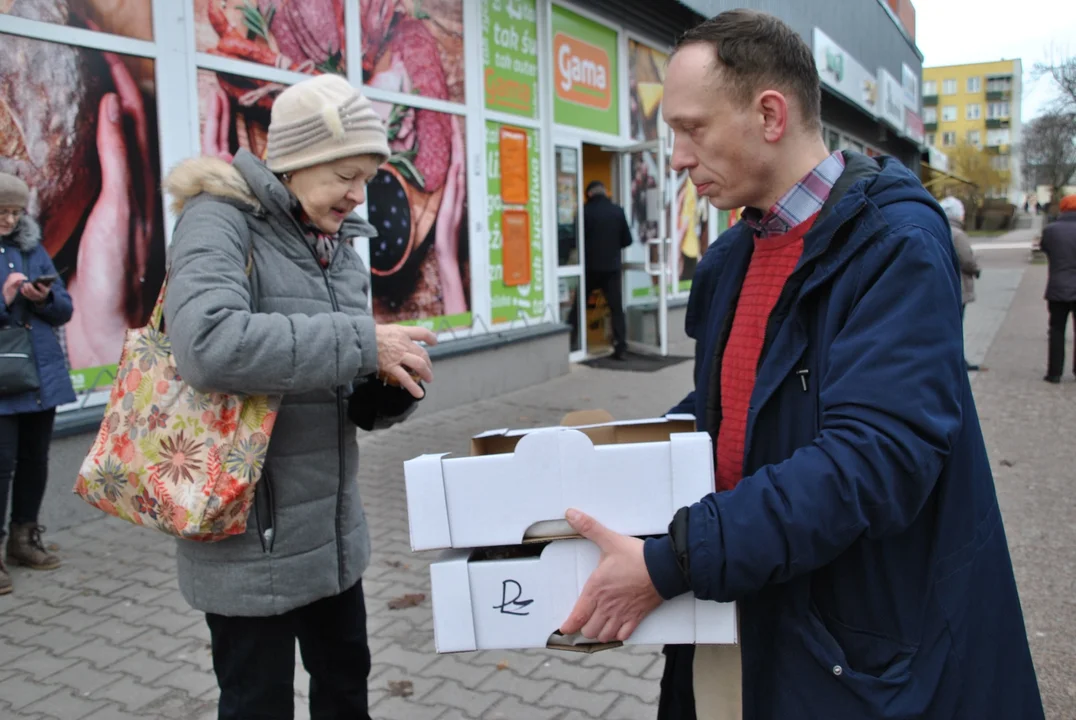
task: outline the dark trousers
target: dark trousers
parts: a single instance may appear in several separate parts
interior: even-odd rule
[[[11,498],[11,522],[17,524],[36,523],[46,488],[48,475],[48,459],[55,415],[55,408],[46,411],[8,415],[0,415],[0,539],[5,535],[5,516],[9,494]]]
[[[596,289],[601,291],[611,312],[612,326],[614,341],[614,351],[621,354],[627,349],[626,332],[626,323],[622,293],[622,279],[620,271],[588,271],[586,277],[587,293]]]
[[[660,685],[660,693],[657,720],[696,720],[696,711],[693,686],[693,668],[695,645],[666,645],[663,650],[665,657],[665,666]]]
[[[1076,317],[1076,302],[1056,302],[1050,301],[1048,305],[1049,313],[1049,354],[1047,376],[1054,378],[1060,378],[1063,374],[1065,355],[1065,340],[1066,328],[1070,314]],[[1074,345],[1074,357],[1076,357],[1076,345]]]
[[[369,720],[367,686],[371,663],[366,630],[366,612],[361,581],[340,595],[323,599],[281,615],[268,617],[229,617],[207,613],[214,667],[220,691],[218,720],[291,720],[293,715],[295,643],[298,638],[303,665],[310,675],[310,720]]]

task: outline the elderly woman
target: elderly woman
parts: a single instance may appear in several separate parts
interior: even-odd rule
[[[54,329],[70,321],[72,313],[72,303],[41,240],[38,224],[24,212],[29,200],[29,189],[22,179],[0,172],[0,282],[3,297],[0,303],[0,327],[29,327],[38,388],[0,394],[0,539],[4,538],[4,516],[11,489],[11,534],[6,547],[8,562],[40,570],[55,569],[61,561],[47,549],[41,538],[43,528],[36,523],[47,483],[49,450],[56,407],[75,400],[64,354]],[[10,593],[14,586],[4,564],[0,559],[0,595]],[[17,358],[4,358],[0,363],[0,372],[4,372]]]
[[[948,196],[940,200],[940,205],[945,213],[950,225],[953,243],[958,256],[962,281],[962,296],[961,315],[962,321],[965,314],[966,306],[975,300],[975,280],[981,275],[981,270],[972,247],[970,239],[965,230],[965,208],[963,202],[956,197]],[[979,371],[980,367],[965,360],[966,369],[971,372]]]
[[[375,325],[367,303],[370,276],[349,241],[356,236],[375,236],[374,228],[351,213],[364,199],[365,186],[389,155],[386,130],[367,100],[338,75],[321,75],[282,91],[272,107],[266,163],[241,150],[231,163],[215,158],[196,158],[180,164],[165,181],[177,213],[164,315],[179,373],[194,387],[205,390],[284,396],[245,534],[217,543],[178,541],[179,588],[191,606],[206,613],[220,694],[219,718],[292,718],[295,639],[310,676],[310,713],[315,718],[367,718],[367,680],[371,666],[361,577],[370,556],[369,537],[357,483],[358,455],[354,417],[384,424],[405,414],[411,398],[423,395],[418,379],[432,380],[428,355],[418,342],[435,343],[433,334],[416,328]],[[391,417],[368,405],[382,403]]]

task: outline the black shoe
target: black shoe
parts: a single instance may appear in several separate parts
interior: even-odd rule
[[[1060,376],[1053,376],[1047,375],[1042,379],[1046,382],[1053,384],[1060,384],[1061,380]]]
[[[611,356],[613,360],[621,361],[625,360],[626,350],[620,349],[615,351]]]

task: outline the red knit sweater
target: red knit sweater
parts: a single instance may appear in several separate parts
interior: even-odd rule
[[[721,400],[722,416],[716,448],[716,490],[731,490],[742,479],[748,411],[756,380],[756,372],[764,342],[767,322],[787,281],[800,259],[804,245],[803,239],[817,217],[817,213],[784,235],[755,239],[755,247],[743,284],[722,361],[721,374]]]

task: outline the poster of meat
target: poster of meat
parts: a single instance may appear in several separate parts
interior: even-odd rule
[[[230,162],[237,150],[243,147],[264,160],[265,155],[271,106],[275,98],[286,86],[277,83],[200,69],[197,77],[198,87],[201,154],[218,157]]]
[[[633,40],[629,40],[629,99],[631,131],[633,139],[640,141],[657,140],[661,104],[663,97],[663,86],[668,55]]]
[[[437,331],[471,325],[464,117],[375,101],[374,108],[386,122],[392,156],[367,187],[367,214],[380,236],[371,240],[370,253],[375,317],[381,322],[419,321]]]
[[[463,33],[463,0],[360,0],[363,83],[381,89],[457,103],[465,103],[464,81],[465,71]]]
[[[228,58],[247,61],[303,73],[329,73],[346,74],[344,0],[194,0],[196,24],[196,48],[200,51]]]
[[[164,275],[164,236],[161,203],[156,98],[152,63],[112,53],[33,39],[0,34],[0,171],[18,174],[32,189],[29,211],[42,226],[44,244],[71,293],[75,314],[63,332],[73,382],[79,391],[109,387],[127,329],[145,324]],[[90,20],[83,13],[95,3],[60,0],[17,0],[7,9],[26,18],[83,26]],[[148,12],[121,21],[127,35],[149,37],[150,28]],[[125,3],[101,2],[99,8]]]
[[[146,41],[153,41],[152,14],[152,0],[76,0],[44,2],[40,0],[0,0],[0,13],[46,22],[88,29]]]

